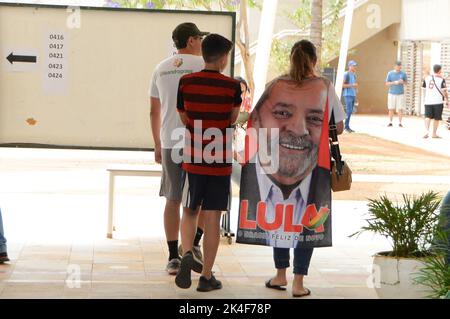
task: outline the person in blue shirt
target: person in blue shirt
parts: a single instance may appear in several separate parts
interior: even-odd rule
[[[399,127],[403,127],[402,122],[403,113],[405,108],[405,94],[404,87],[407,82],[407,77],[406,73],[402,71],[402,64],[400,60],[395,63],[394,69],[387,74],[386,82],[386,86],[389,87],[388,100],[388,107],[390,123],[389,122],[388,127],[393,127],[393,118],[396,110],[399,118]]]
[[[344,75],[343,92],[343,96],[345,101],[347,117],[346,118],[344,128],[347,133],[351,133],[355,132],[350,128],[350,120],[355,104],[357,93],[357,89],[358,85],[357,81],[356,70],[358,65],[356,61],[351,60],[348,64],[348,71]]]
[[[0,264],[10,261],[7,255],[6,239],[4,236],[3,224],[1,212],[1,208],[0,211]]]

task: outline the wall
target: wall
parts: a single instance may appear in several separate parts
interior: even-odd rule
[[[231,14],[209,14],[178,12],[158,12],[142,10],[81,9],[80,29],[67,24],[71,15],[64,7],[2,6],[0,8],[0,51],[3,57],[0,63],[0,144],[18,143],[47,144],[61,146],[126,148],[153,148],[149,122],[149,102],[148,89],[151,76],[156,65],[171,54],[173,47],[171,35],[176,24],[192,20],[203,30],[218,32],[232,39],[233,21]],[[64,35],[62,63],[51,62],[62,69],[62,79],[49,82],[49,45],[49,33]],[[29,51],[37,56],[37,63],[30,65],[26,63],[9,63],[6,58],[10,52],[19,53]],[[228,67],[225,73],[230,74],[232,69]]]
[[[393,36],[393,29],[397,27],[395,25],[384,30],[356,47],[352,49],[348,57],[347,61],[352,59],[357,61],[359,65],[358,69],[359,89],[358,99],[359,101],[358,113],[382,114],[387,112],[387,90],[385,83],[387,72],[392,69],[398,53],[398,44]],[[337,59],[331,62],[332,67],[337,68]]]
[[[403,0],[402,7],[402,16],[401,39],[404,40],[419,40],[439,42],[450,38],[450,21],[449,17],[450,9],[450,0]]]

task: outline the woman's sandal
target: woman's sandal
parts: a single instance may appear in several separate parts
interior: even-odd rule
[[[274,278],[270,279],[265,282],[265,286],[270,289],[273,289],[282,291],[286,291],[286,288],[281,285],[273,285],[272,286],[271,281]]]
[[[310,291],[307,287],[306,289],[305,287],[306,293],[300,294],[294,294],[293,292],[293,297],[298,298],[299,298],[311,295],[311,289]]]

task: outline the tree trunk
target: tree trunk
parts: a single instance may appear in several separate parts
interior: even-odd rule
[[[250,54],[250,41],[248,24],[247,11],[247,0],[241,0],[240,5],[240,12],[239,19],[236,30],[236,45],[239,47],[242,59],[242,65],[245,69],[246,78],[250,91],[251,99],[253,98],[255,86],[253,76],[253,65]],[[243,31],[243,36],[241,35]]]
[[[322,47],[322,31],[323,9],[323,0],[312,0],[311,13],[311,19],[310,38],[312,43],[316,46],[318,59],[316,68],[319,72],[321,69],[321,65],[322,61],[321,57]]]

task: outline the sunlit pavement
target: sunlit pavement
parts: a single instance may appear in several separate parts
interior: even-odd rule
[[[198,275],[194,275],[193,286],[186,291],[175,286],[173,277],[167,276],[164,270],[167,258],[162,216],[164,201],[158,197],[159,178],[143,177],[122,177],[117,180],[116,199],[116,231],[114,239],[106,239],[108,174],[105,169],[112,164],[149,164],[154,160],[151,152],[129,152],[14,149],[0,148],[0,199],[11,264],[0,265],[0,298],[290,298],[290,285],[285,293],[264,288],[264,281],[274,274],[271,248],[244,245],[222,241],[214,271],[224,284],[223,290],[207,293],[195,292]],[[367,207],[364,201],[333,201],[333,247],[316,249],[313,256],[309,274],[304,283],[314,292],[309,298],[376,298],[376,293],[371,287],[371,274],[372,254],[389,249],[389,243],[382,237],[365,234],[357,238],[347,238],[363,225]],[[354,117],[354,129],[362,132],[374,129],[378,135],[386,134],[382,128],[383,117]],[[236,229],[238,200],[234,197],[232,213],[232,230]],[[386,179],[390,176],[360,176],[355,179]],[[401,133],[392,134],[392,139],[409,139]],[[418,125],[417,119],[407,119],[405,125]],[[450,143],[445,132],[442,140],[429,143]],[[443,182],[438,177],[428,179],[431,184]],[[370,118],[370,124],[361,124]],[[420,134],[416,139],[422,142]]]
[[[423,117],[407,116],[403,119],[403,127],[398,127],[398,117],[394,116],[393,127],[388,127],[389,119],[387,115],[352,115],[350,127],[358,133],[363,133],[413,147],[443,155],[450,157],[450,130],[446,129],[442,121],[437,133],[442,139],[435,139],[431,138],[431,127],[429,133],[430,138],[424,139],[425,131],[424,121]]]

